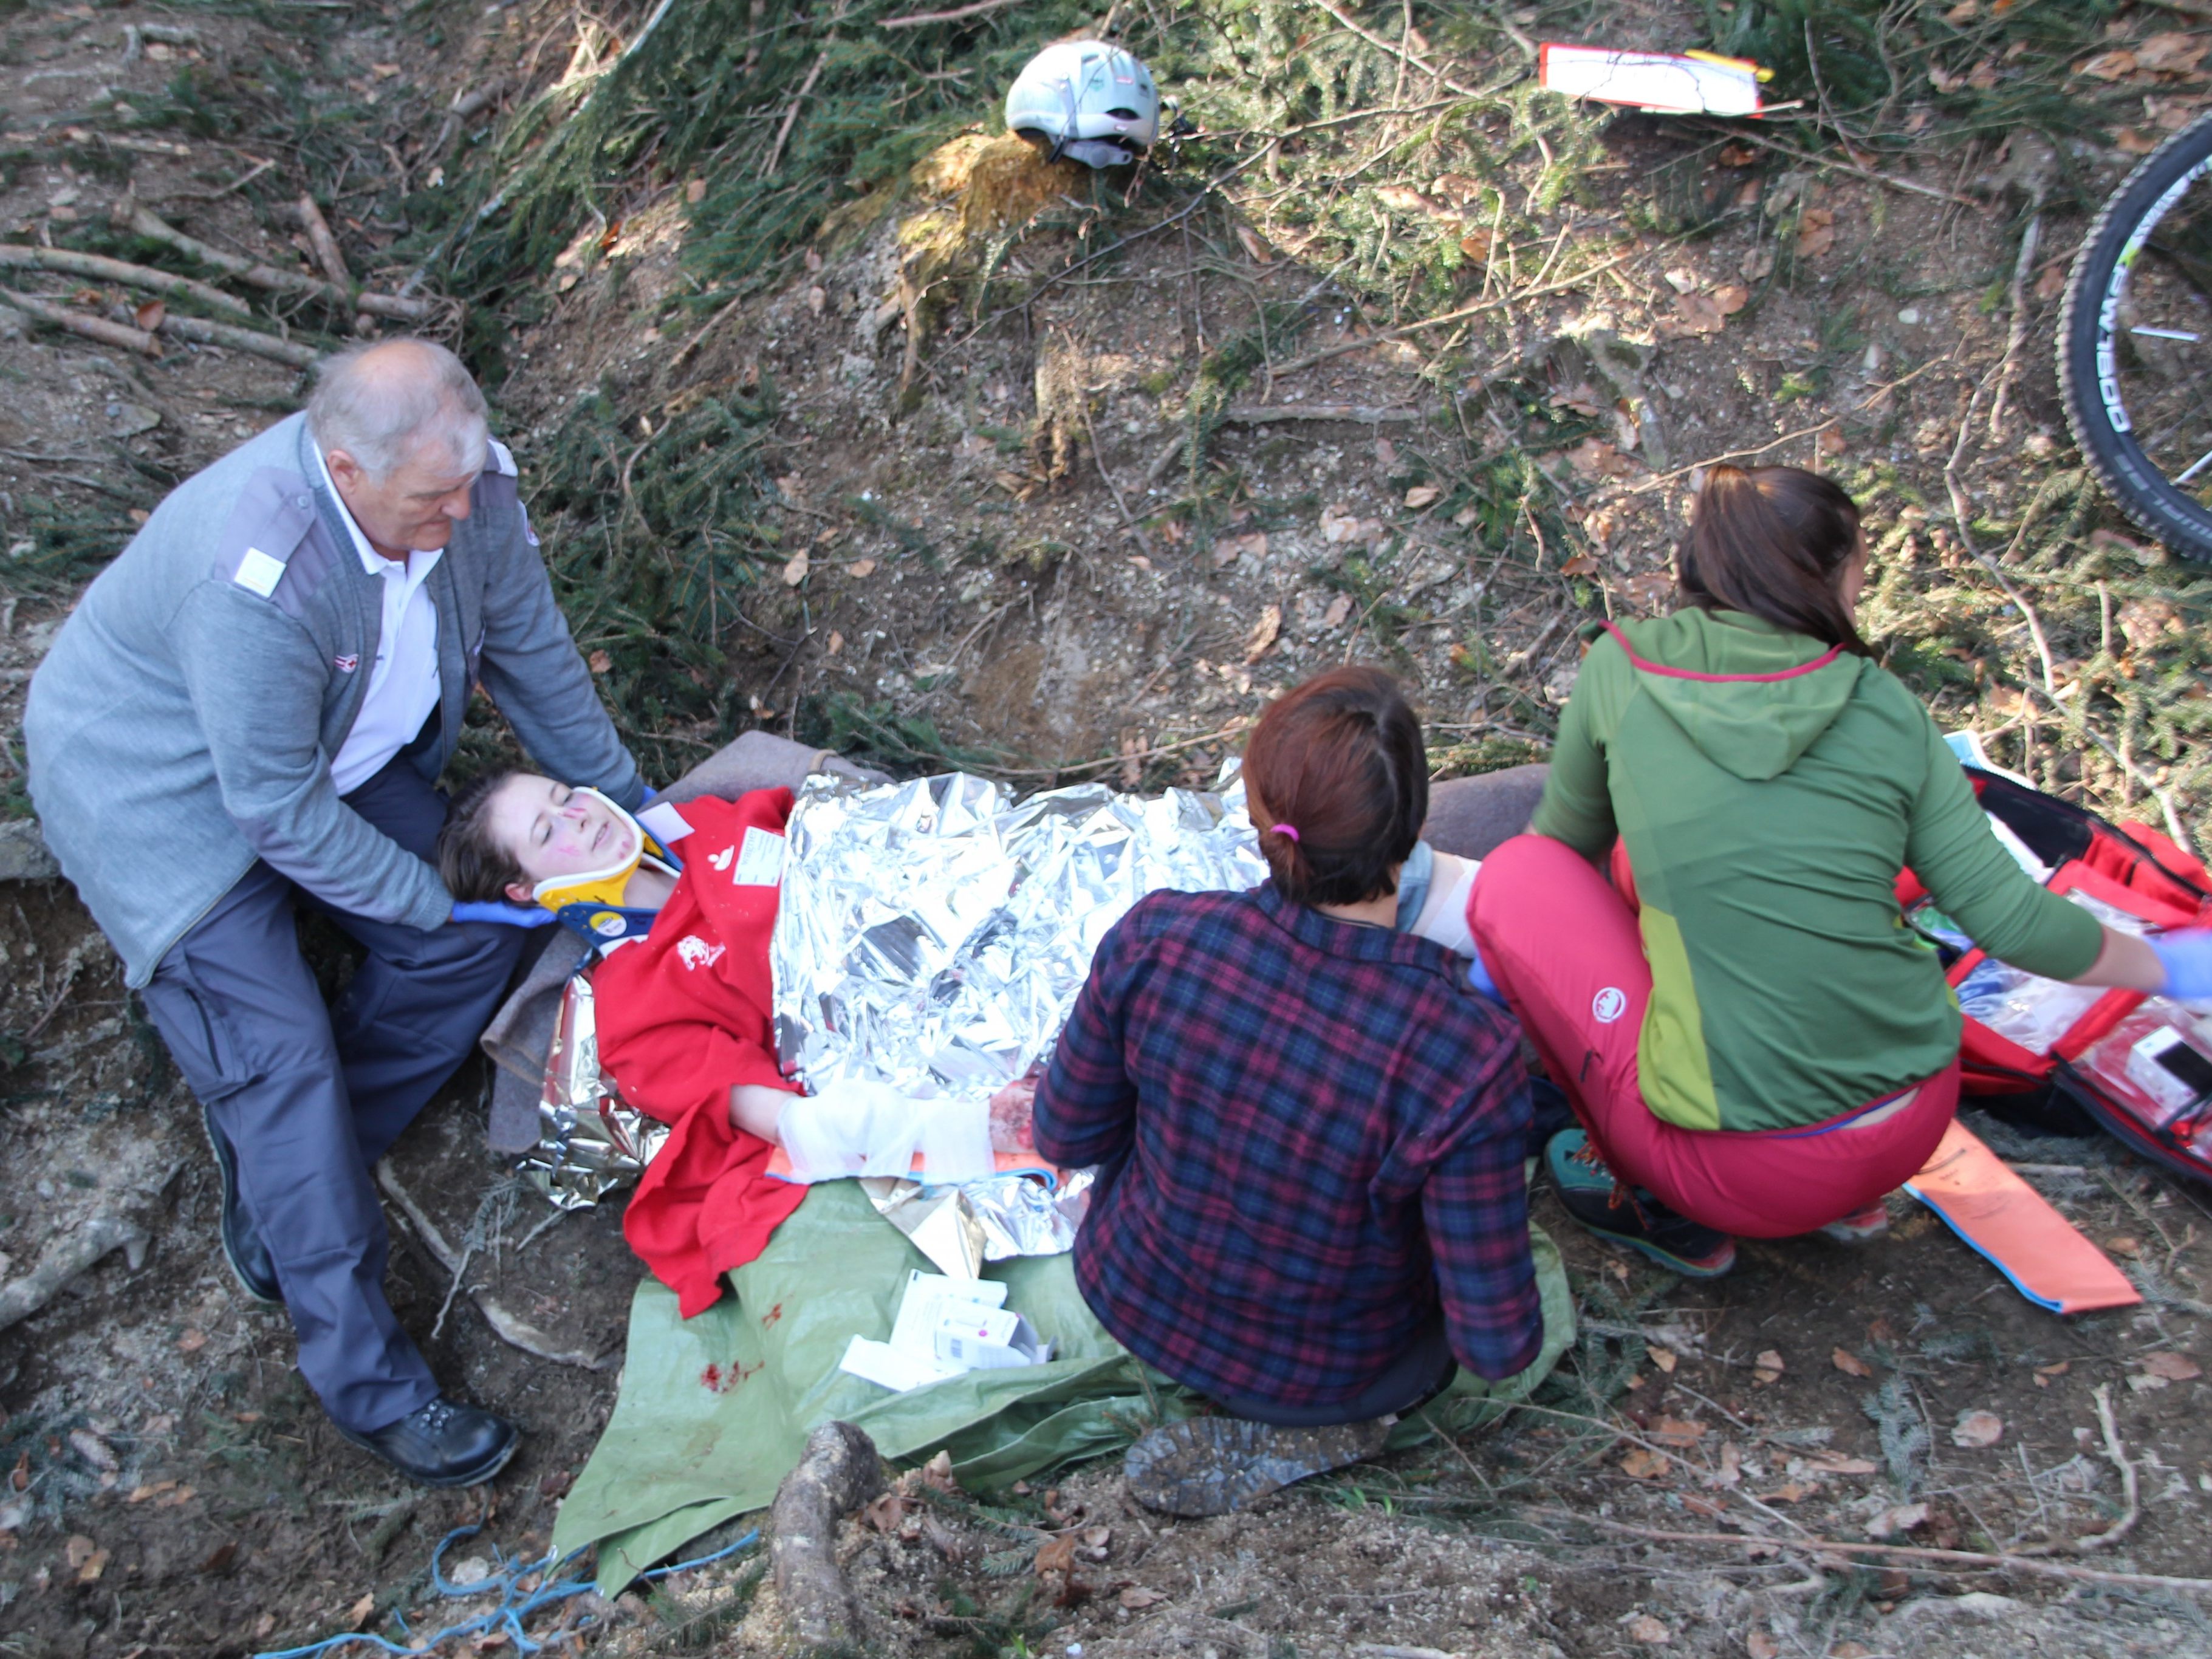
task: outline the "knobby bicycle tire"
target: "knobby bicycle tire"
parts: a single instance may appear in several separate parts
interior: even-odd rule
[[[2086,462],[2128,518],[2185,559],[2212,563],[2212,512],[2166,479],[2146,454],[2130,427],[2114,373],[2114,342],[2118,301],[2131,264],[2162,214],[2212,167],[2212,114],[2176,133],[2145,158],[2107,200],[2086,235],[2070,272],[2058,327],[2058,377],[2069,424]]]

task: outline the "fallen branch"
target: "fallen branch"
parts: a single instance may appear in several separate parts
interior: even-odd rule
[[[302,368],[313,368],[325,355],[309,346],[256,331],[193,318],[164,316],[157,325],[158,333],[195,343],[218,345],[255,354]]]
[[[1223,738],[1243,734],[1255,723],[1252,719],[1240,720],[1223,728],[1192,738],[1126,754],[1118,754],[1098,760],[1030,769],[990,769],[1002,778],[1034,777],[1055,777],[1065,774],[1099,769],[1133,761],[1141,761],[1168,755]]]
[[[781,155],[805,98],[810,95],[825,65],[830,50],[826,46],[818,55],[786,112],[771,149],[763,175],[772,179],[778,170]]]
[[[801,1460],[779,1486],[769,1515],[771,1565],[793,1652],[803,1654],[857,1652],[860,1625],[853,1595],[837,1559],[836,1537],[839,1518],[875,1497],[885,1486],[882,1460],[870,1436],[852,1424],[835,1421],[819,1425],[810,1434]]]
[[[1150,537],[1131,511],[1118,484],[1106,466],[1091,419],[1086,398],[1080,405],[1085,433],[1089,439],[1094,466],[1105,483],[1120,514],[1144,554],[1149,558],[1155,552]]]
[[[878,27],[888,29],[915,27],[937,22],[952,21],[988,13],[1018,3],[1018,0],[977,0],[973,3],[948,10],[904,15],[879,21]]]
[[[604,1370],[612,1358],[556,1347],[552,1338],[506,1310],[481,1286],[470,1289],[469,1296],[495,1334],[509,1345],[544,1359],[590,1370]],[[386,1159],[377,1165],[379,1184],[400,1207],[429,1253],[444,1268],[459,1277],[466,1258],[453,1249],[424,1209],[404,1188]]]
[[[2002,421],[2011,386],[2016,375],[2018,359],[2028,331],[2027,308],[2027,283],[2041,242],[2042,222],[2039,211],[2031,216],[2023,234],[2009,289],[2010,317],[2007,339],[1989,422],[1989,436],[1993,442],[2002,438]]]
[[[1319,6],[1346,28],[1372,46],[1400,59],[1409,66],[1462,96],[1478,97],[1486,95],[1454,80],[1408,50],[1407,46],[1372,33],[1329,0],[1316,0]],[[1520,36],[1516,44],[1526,41],[1526,36]],[[1508,33],[1519,34],[1509,27]]]
[[[2085,1553],[2118,1542],[2134,1529],[2140,1517],[2139,1476],[2136,1466],[2127,1456],[2118,1431],[2111,1399],[2111,1384],[2100,1382],[2092,1390],[2106,1455],[2122,1477],[2124,1510],[2122,1516],[2106,1530],[2075,1539],[2072,1547]]]
[[[116,1214],[94,1217],[68,1236],[52,1243],[42,1253],[37,1266],[23,1276],[0,1287],[0,1330],[4,1330],[43,1309],[71,1282],[115,1249],[125,1249],[128,1264],[134,1269],[142,1263],[149,1235],[136,1217]]]
[[[1845,1555],[1872,1555],[2156,1589],[2212,1593],[2212,1579],[2113,1571],[2073,1565],[2041,1558],[1898,1545],[1835,1541],[1814,1536],[1791,1538],[1715,1532],[1687,1532],[1648,1528],[1565,1510],[1534,1508],[1523,1513],[1578,1523],[1654,1541],[1720,1544],[1739,1548],[1753,1543],[1780,1550],[1827,1552]]]
[[[332,283],[350,291],[354,286],[354,281],[329,224],[310,193],[303,192],[296,205],[296,211],[319,265]]]
[[[1257,406],[1223,410],[1218,423],[1252,425],[1294,421],[1337,422],[1371,425],[1418,422],[1423,416],[1419,410],[1410,408],[1386,408],[1338,404],[1310,404]],[[1145,488],[1156,484],[1187,441],[1180,433],[1153,459],[1144,477]]]
[[[248,284],[269,291],[295,293],[319,298],[334,306],[418,323],[434,319],[440,307],[435,301],[360,291],[297,271],[287,271],[219,250],[172,227],[143,205],[134,205],[127,221],[131,230],[173,247]]]
[[[1773,151],[1811,167],[1837,169],[1899,192],[1917,194],[1978,210],[1989,204],[1972,197],[1886,174],[1835,158],[1802,152],[1749,131],[1746,123],[1734,122],[1723,128],[1716,126],[1707,129]]]
[[[95,341],[157,357],[162,354],[159,341],[153,333],[51,305],[14,290],[0,288],[0,301],[44,323]]]
[[[192,279],[125,261],[68,250],[0,243],[0,267],[40,269],[195,299],[214,307],[240,315],[251,315],[251,307],[239,298]]]

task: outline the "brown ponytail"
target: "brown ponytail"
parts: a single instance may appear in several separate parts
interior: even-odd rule
[[[1723,465],[1710,468],[1677,559],[1679,588],[1684,602],[1705,609],[1737,611],[1856,654],[1871,655],[1839,594],[1842,569],[1861,545],[1859,510],[1846,493],[1830,479],[1792,466],[1744,470]]]
[[[1427,812],[1428,776],[1419,725],[1391,677],[1371,667],[1346,667],[1323,674],[1297,686],[1267,708],[1248,744],[1242,767],[1261,841],[1278,890],[1294,903],[1354,904],[1395,891],[1395,871],[1412,853]]]

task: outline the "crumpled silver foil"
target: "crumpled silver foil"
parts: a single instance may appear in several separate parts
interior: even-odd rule
[[[1154,798],[1121,795],[1097,783],[1050,791],[1017,803],[1004,785],[952,773],[902,783],[866,786],[818,775],[809,780],[791,816],[781,899],[771,948],[776,1042],[783,1068],[817,1090],[844,1078],[878,1082],[912,1097],[988,1096],[1048,1057],[1106,933],[1138,899],[1158,889],[1243,890],[1267,876],[1238,783],[1219,794],[1175,789]]]
[[[1173,789],[1157,798],[1121,795],[1098,783],[1047,792],[1018,802],[1003,785],[952,773],[902,783],[868,786],[817,775],[802,791],[791,817],[781,898],[771,950],[776,1041],[782,1067],[817,1091],[842,1078],[878,1082],[912,1097],[984,1098],[1047,1060],[1106,933],[1138,899],[1156,890],[1243,890],[1267,877],[1238,781],[1218,793]],[[1066,1251],[1090,1200],[1087,1170],[1054,1188],[1012,1172],[939,1188],[908,1181],[866,1182],[875,1205],[949,1274],[973,1277],[981,1261]]]
[[[564,990],[548,1059],[540,1105],[541,1139],[518,1164],[519,1172],[561,1210],[591,1208],[608,1193],[635,1181],[667,1139],[668,1127],[623,1103],[599,1068],[592,988],[587,975],[572,976]]]

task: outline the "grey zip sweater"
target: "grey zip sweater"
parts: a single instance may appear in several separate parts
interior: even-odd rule
[[[179,486],[83,595],[32,681],[24,720],[32,795],[47,842],[124,961],[131,986],[146,984],[162,956],[259,860],[337,908],[372,919],[432,928],[448,921],[453,902],[434,870],[344,805],[329,769],[357,715],[377,653],[381,621],[380,582],[362,568],[335,497],[318,485],[304,415],[283,421]],[[557,777],[599,787],[628,808],[639,804],[642,781],[599,701],[559,611],[520,497],[513,457],[495,442],[464,521],[426,582],[438,616],[439,740],[414,763],[433,779],[454,750],[471,686],[480,680],[539,764]]]

